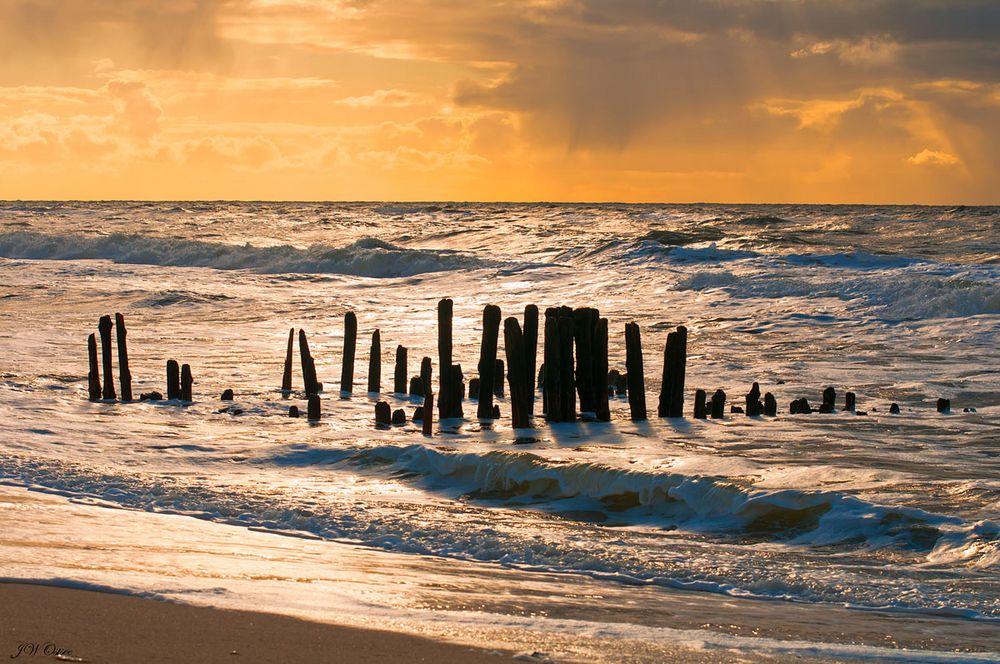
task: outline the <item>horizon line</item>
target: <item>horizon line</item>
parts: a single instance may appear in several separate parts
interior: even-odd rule
[[[588,200],[496,199],[411,199],[279,199],[226,198],[214,199],[188,198],[108,198],[104,199],[50,198],[0,198],[0,203],[210,203],[288,203],[311,204],[398,204],[421,205],[446,204],[562,205],[687,206],[705,205],[726,206],[799,206],[830,207],[943,207],[1000,207],[1000,201],[989,203],[907,203],[893,202],[889,203],[855,202],[763,202],[745,201],[737,202],[715,201],[657,201]]]

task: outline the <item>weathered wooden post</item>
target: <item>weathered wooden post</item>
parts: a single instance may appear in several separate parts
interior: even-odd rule
[[[439,377],[439,388],[438,401],[439,419],[445,419],[455,416],[456,391],[452,385],[453,345],[453,301],[447,297],[438,302],[438,325]]]
[[[408,373],[407,360],[408,351],[406,347],[398,345],[396,351],[394,373],[394,393],[399,394],[403,394],[407,393],[407,377]]]
[[[559,333],[559,384],[560,392],[559,403],[561,410],[558,421],[567,422],[576,422],[576,393],[574,375],[574,321],[573,310],[569,307],[561,307],[558,327]]]
[[[234,390],[226,388],[223,392],[220,397],[220,401],[234,401]]]
[[[527,373],[529,400],[528,418],[533,418],[533,414],[536,386],[535,380],[536,374],[537,350],[539,319],[539,311],[537,306],[529,303],[524,310],[524,323],[523,332],[525,352],[525,368]]]
[[[103,383],[102,398],[114,400],[116,396],[113,380],[111,336],[112,322],[110,316],[106,315],[100,318],[98,326],[101,340],[103,367]]]
[[[189,402],[193,401],[192,394],[193,378],[190,365],[186,363],[181,366],[180,377],[180,400]]]
[[[695,419],[707,419],[707,409],[706,405],[707,393],[701,389],[697,389],[695,393],[694,411],[693,415]]]
[[[900,414],[900,408],[897,403],[892,403],[890,406],[889,413],[892,414]]]
[[[434,414],[433,416],[434,398],[432,393],[429,388],[426,394],[423,408],[422,429],[423,436],[431,436],[433,432],[432,428],[433,424]]]
[[[777,414],[777,403],[775,398],[772,393],[768,392],[764,394],[764,415],[771,417],[775,417]]]
[[[468,383],[468,395],[469,399],[478,399],[480,390],[480,378],[471,378]]]
[[[172,359],[167,361],[166,366],[167,388],[167,400],[176,400],[181,398],[180,377],[180,367],[177,361]]]
[[[318,422],[321,418],[321,402],[318,394],[310,394],[308,398],[307,411],[307,417],[310,422]]]
[[[284,396],[288,396],[292,389],[292,367],[295,332],[295,328],[290,328],[287,344],[286,353],[283,369],[283,373],[281,391]]]
[[[488,304],[483,310],[483,327],[480,356],[478,367],[480,381],[477,411],[477,417],[484,419],[492,419],[492,412],[496,367],[496,358],[501,312],[498,306]]]
[[[504,360],[498,358],[495,360],[494,377],[494,396],[498,398],[504,398],[505,394],[504,387],[504,383],[506,374],[506,370]]]
[[[421,397],[425,395],[423,387],[423,382],[420,376],[414,376],[410,378],[409,389],[409,394],[412,396],[419,396]]]
[[[936,408],[938,413],[947,413],[951,411],[950,403],[950,399],[942,398],[937,399]]]
[[[453,404],[449,411],[451,417],[461,418],[464,417],[464,410],[462,404],[465,394],[464,374],[460,364],[453,364],[451,368],[451,380],[450,384],[453,391]]]
[[[307,396],[318,393],[318,382],[316,374],[314,361],[310,351],[305,331],[301,329],[299,331],[299,344],[304,383],[304,389]]]
[[[577,391],[579,398],[580,412],[585,413],[596,413],[596,407],[594,402],[593,337],[594,328],[592,323],[591,312],[590,308],[575,308],[573,312],[576,369],[575,374]]]
[[[746,415],[750,417],[761,416],[762,406],[760,399],[761,394],[758,382],[753,382],[751,389],[745,396]]]
[[[97,349],[96,335],[92,333],[88,337],[88,360],[89,364],[88,381],[88,397],[90,401],[101,401],[101,387]]]
[[[300,413],[299,409],[297,405],[290,405],[288,411],[288,418],[300,418]]]
[[[426,396],[432,393],[432,358],[424,356],[422,359],[419,379],[421,392],[418,396]]]
[[[380,330],[376,329],[372,334],[371,343],[371,348],[369,358],[368,381],[368,393],[379,393],[381,390],[381,351]]]
[[[851,392],[846,392],[845,397],[845,411],[852,412],[856,412],[856,397],[855,393]]]
[[[819,411],[820,413],[829,414],[834,412],[835,408],[836,392],[832,386],[824,389],[822,397],[823,397],[822,403]]]
[[[609,392],[608,347],[609,340],[608,335],[608,318],[599,318],[595,329],[594,340],[595,359],[594,363],[596,411],[597,421],[610,421]]]
[[[626,366],[628,381],[628,395],[632,421],[639,421],[647,419],[644,379],[644,373],[639,326],[635,322],[626,324],[625,336],[626,340]]]
[[[505,352],[507,360],[512,422],[513,428],[527,428],[529,424],[528,412],[529,406],[529,379],[527,374],[523,334],[516,318],[510,317],[504,321]]]
[[[375,405],[375,419],[376,425],[386,426],[390,426],[392,422],[392,416],[391,409],[388,403],[384,401],[377,401]]]
[[[659,417],[683,418],[683,401],[686,367],[687,328],[683,326],[678,326],[675,331],[668,334],[667,340],[664,351],[664,361],[658,413]]]
[[[397,426],[405,425],[406,421],[406,412],[402,409],[397,409],[392,412],[391,419],[391,424]]]
[[[345,314],[344,322],[345,324],[343,358],[341,380],[341,393],[349,395],[353,392],[353,382],[356,351],[357,327],[357,318],[354,312],[350,311]]]
[[[711,419],[723,419],[725,416],[725,405],[727,396],[723,389],[718,389],[713,395],[711,402]]]
[[[557,421],[558,406],[556,402],[556,384],[558,380],[558,308],[547,308],[545,312],[544,342],[543,349],[543,364],[541,368],[539,381],[542,385],[543,399],[543,413],[548,421]]]
[[[120,313],[115,313],[115,325],[119,364],[119,378],[122,401],[133,401],[132,386],[132,377],[129,368],[129,364],[126,339],[127,333],[123,315]]]

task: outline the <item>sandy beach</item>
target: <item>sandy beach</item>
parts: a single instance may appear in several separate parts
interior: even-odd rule
[[[284,616],[247,611],[222,610],[86,590],[37,585],[0,583],[0,622],[3,626],[0,654],[15,661],[53,660],[90,663],[135,662],[179,663],[184,662],[222,663],[315,662],[374,662],[397,661],[448,663],[493,663],[510,659],[511,653],[481,650],[402,634],[317,623]]]

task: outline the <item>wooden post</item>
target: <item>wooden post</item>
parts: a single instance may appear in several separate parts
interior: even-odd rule
[[[421,392],[419,396],[426,396],[432,393],[432,359],[429,357],[423,357],[421,362],[420,377]]]
[[[725,406],[727,395],[722,389],[718,389],[713,395],[711,402],[711,419],[723,419],[725,415]]]
[[[897,403],[892,403],[890,406],[889,413],[892,414],[900,414],[900,409]]]
[[[610,421],[609,394],[608,347],[608,318],[599,318],[596,326],[594,338],[594,362],[596,413],[597,421]]]
[[[846,392],[845,397],[845,411],[852,412],[856,412],[856,397],[855,393],[851,392]]]
[[[133,401],[132,384],[132,377],[130,373],[126,339],[127,333],[123,315],[120,313],[115,313],[115,325],[117,341],[119,365],[119,377],[121,396],[122,401]]]
[[[452,384],[453,346],[453,301],[447,297],[438,302],[438,325],[439,377],[439,388],[438,401],[439,419],[444,419],[456,416],[455,408],[456,400],[456,391]]]
[[[751,389],[745,396],[746,415],[752,417],[761,416],[762,406],[760,399],[761,395],[759,385],[756,381],[752,385]]]
[[[425,392],[423,388],[423,381],[419,376],[415,376],[411,377],[409,387],[409,394],[412,396],[424,396]]]
[[[193,378],[190,365],[186,363],[181,366],[180,379],[180,400],[189,402],[193,401],[192,393]]]
[[[318,394],[312,394],[308,396],[307,417],[310,422],[318,422],[321,418],[321,401]]]
[[[465,394],[464,375],[460,364],[453,364],[451,368],[451,380],[450,384],[453,391],[453,402],[450,412],[450,417],[460,418],[464,417],[464,410],[462,404]]]
[[[951,411],[950,403],[950,399],[940,398],[936,402],[937,413],[947,413]]]
[[[300,413],[299,409],[297,405],[290,405],[288,411],[288,418],[300,418]]]
[[[477,417],[484,419],[491,419],[493,411],[493,398],[495,381],[496,359],[501,312],[498,306],[488,305],[484,308],[483,317],[483,327],[480,356],[478,367],[480,381],[477,411]]]
[[[408,376],[407,357],[408,351],[406,347],[398,345],[396,351],[394,373],[394,393],[399,394],[403,394],[407,393],[407,374]]]
[[[701,389],[697,389],[695,393],[695,397],[693,417],[696,419],[707,419],[707,409],[706,405],[707,393]]]
[[[371,348],[369,358],[368,381],[368,393],[379,393],[381,390],[381,351],[380,330],[376,329],[372,334],[371,343]]]
[[[226,388],[222,393],[220,399],[222,401],[234,401],[234,390]]]
[[[478,401],[480,390],[480,378],[471,378],[468,383],[468,395],[469,399],[477,399]]]
[[[529,398],[528,409],[528,417],[533,419],[533,412],[535,397],[536,385],[535,380],[536,372],[539,312],[537,305],[529,304],[524,308],[524,322],[523,333],[525,353],[525,366]]]
[[[833,387],[827,387],[823,392],[823,400],[820,409],[820,413],[827,413],[825,414],[833,413],[835,409],[836,392]]]
[[[433,416],[434,396],[428,389],[425,399],[423,408],[422,431],[423,435],[427,436],[431,436],[433,432],[432,430],[434,415]]]
[[[686,366],[687,329],[683,326],[678,326],[675,332],[669,333],[664,351],[664,361],[658,413],[659,417],[683,417],[683,400]]]
[[[775,397],[768,391],[764,396],[764,415],[771,417],[777,416],[777,403]]]
[[[88,381],[88,397],[90,401],[101,401],[101,387],[97,349],[96,335],[92,333],[88,337],[88,360],[89,364]]]
[[[282,384],[281,391],[286,396],[292,391],[292,371],[293,353],[295,334],[295,329],[290,327],[287,344],[286,353],[283,370]]]
[[[397,426],[405,425],[406,421],[406,412],[402,409],[397,409],[392,412],[391,417],[391,424]]]
[[[548,421],[557,421],[559,408],[556,402],[557,398],[556,394],[558,379],[559,354],[558,343],[558,308],[547,308],[545,314],[544,342],[543,353],[543,364],[541,370],[545,374],[540,378],[543,394],[543,413]]]
[[[375,419],[376,425],[390,426],[392,422],[392,416],[391,409],[388,403],[384,401],[377,401],[375,405]]]
[[[574,375],[574,353],[573,349],[574,325],[573,309],[561,306],[558,326],[559,334],[559,387],[560,391],[559,402],[561,410],[558,421],[567,422],[576,421],[576,393]]]
[[[314,361],[310,351],[305,331],[301,329],[299,331],[299,344],[304,383],[304,389],[307,396],[313,395],[318,393],[318,387]]]
[[[529,424],[528,412],[529,406],[529,380],[527,375],[523,334],[516,318],[510,317],[504,321],[505,352],[507,360],[512,422],[513,428],[527,428]]]
[[[111,337],[112,322],[110,316],[106,315],[100,318],[99,323],[99,331],[101,340],[103,367],[103,382],[102,399],[116,399],[116,395],[113,380]]]
[[[494,396],[498,398],[504,398],[505,394],[504,389],[504,383],[506,372],[504,360],[498,358],[495,360],[494,379]]]
[[[647,415],[645,393],[643,360],[642,356],[640,330],[635,322],[626,324],[626,367],[628,379],[628,395],[632,421],[647,420]]]
[[[354,312],[349,311],[345,315],[344,349],[343,358],[341,380],[341,392],[350,395],[353,391],[353,382],[356,351],[357,327],[357,318]]]
[[[167,361],[166,365],[167,385],[167,400],[179,400],[181,396],[180,379],[180,368],[177,361],[172,359]]]
[[[573,312],[576,369],[575,374],[577,392],[579,396],[580,412],[597,414],[594,399],[593,342],[593,327],[590,308],[577,308]]]

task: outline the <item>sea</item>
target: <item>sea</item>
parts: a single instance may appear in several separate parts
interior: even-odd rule
[[[0,577],[396,630],[516,653],[525,661],[999,661],[1000,637],[1000,207],[484,203],[0,202]],[[423,398],[391,393],[395,348],[406,346],[411,377],[425,355],[438,370],[437,305],[443,297],[454,300],[454,357],[468,379],[477,375],[485,304],[521,320],[526,305],[594,307],[609,321],[609,366],[625,372],[625,324],[641,328],[649,420],[632,422],[627,398],[611,397],[611,421],[546,422],[538,391],[530,429],[512,429],[509,400],[499,397],[500,420],[477,419],[475,399],[463,402],[465,417],[435,421],[431,437],[411,417]],[[134,393],[165,392],[167,359],[191,365],[194,401],[88,402],[88,339],[102,315],[124,314]],[[289,406],[306,407],[296,348],[292,394],[280,392],[289,329],[305,330],[323,390],[320,422],[288,417]],[[684,418],[659,418],[656,412],[666,335],[681,324],[689,330]],[[347,311],[358,316],[358,345],[353,393],[339,390]],[[749,417],[735,411],[754,382],[777,399],[778,415]],[[724,419],[693,419],[694,389],[729,396]],[[371,333],[381,336],[381,393],[366,392]],[[835,412],[791,415],[790,402],[804,397],[817,409],[828,386],[837,391]],[[406,425],[376,428],[373,405],[380,399],[407,413]],[[843,406],[848,390],[857,396],[854,413]]]

